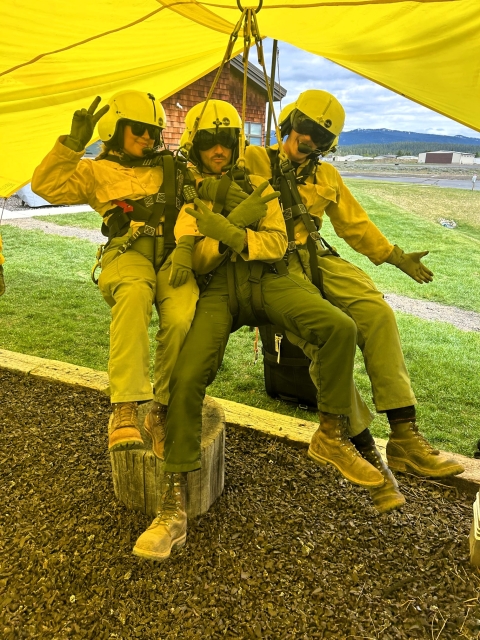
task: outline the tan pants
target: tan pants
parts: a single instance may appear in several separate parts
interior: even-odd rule
[[[318,264],[321,272],[326,299],[353,319],[357,327],[357,342],[363,354],[366,370],[372,384],[373,401],[378,412],[417,404],[412,388],[405,363],[395,316],[391,308],[385,301],[383,295],[375,286],[370,277],[359,268],[343,259],[332,255],[318,256]],[[294,253],[288,267],[294,274],[302,271],[300,260]]]
[[[99,280],[99,288],[104,298],[111,308],[109,374],[111,403],[154,400],[168,405],[169,395],[169,380],[183,342],[192,322],[198,297],[198,288],[193,276],[181,287],[174,289],[168,284],[171,262],[170,256],[156,275],[151,260],[132,248],[125,253],[115,258],[115,251],[108,252],[102,260],[102,270]],[[150,349],[148,331],[154,302],[159,316],[159,328],[156,338],[157,342],[154,373],[154,397],[150,381]]]

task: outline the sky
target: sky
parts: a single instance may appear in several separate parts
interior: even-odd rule
[[[295,101],[301,92],[308,89],[323,89],[335,95],[345,108],[346,116],[345,131],[357,129],[386,129],[448,135],[459,135],[480,138],[480,132],[475,131],[403,97],[319,56],[313,55],[286,43],[278,42],[279,56],[278,60],[279,72],[275,79],[289,92],[282,101],[283,106]],[[264,43],[267,72],[270,76],[271,62],[272,40],[268,39]],[[251,62],[257,62],[253,48]]]

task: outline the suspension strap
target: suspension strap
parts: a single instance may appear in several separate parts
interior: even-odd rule
[[[261,286],[261,280],[264,273],[268,266],[266,263],[259,261],[253,261],[249,263],[250,271],[249,281],[251,284],[252,297],[251,299],[253,312],[257,322],[257,327],[266,324],[270,324],[270,320],[265,311]]]
[[[237,297],[236,293],[235,278],[235,263],[228,259],[227,266],[227,285],[229,306],[230,312],[234,319],[238,315],[239,311],[239,306]]]

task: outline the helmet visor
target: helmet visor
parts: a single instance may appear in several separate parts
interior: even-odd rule
[[[154,140],[158,140],[162,129],[157,126],[137,121],[127,120],[126,119],[125,124],[130,126],[133,136],[143,136],[146,130],[147,131],[150,139]]]
[[[328,150],[335,138],[335,134],[329,131],[315,122],[299,110],[296,110],[293,115],[292,122],[292,128],[298,133],[304,135],[309,135],[311,139],[319,150]]]
[[[222,129],[201,129],[195,134],[194,143],[198,150],[202,151],[206,151],[218,145],[228,149],[234,149],[238,140],[238,133],[236,128],[224,128]]]

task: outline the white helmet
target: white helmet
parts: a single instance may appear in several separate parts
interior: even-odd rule
[[[120,120],[129,120],[155,126],[158,128],[158,138],[162,129],[166,128],[166,115],[162,104],[152,94],[133,90],[119,92],[113,95],[107,103],[110,107],[109,111],[98,121],[98,130],[100,138],[103,142],[107,142],[113,139],[117,131],[117,125]]]

